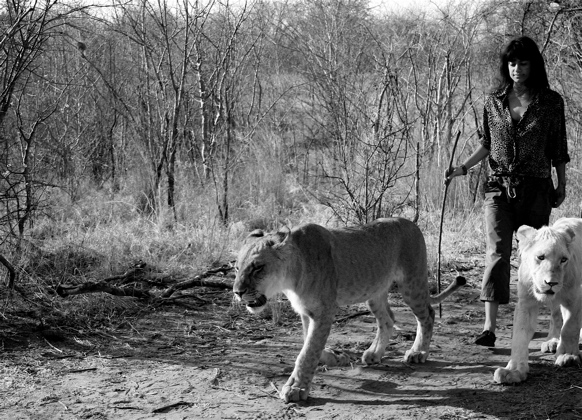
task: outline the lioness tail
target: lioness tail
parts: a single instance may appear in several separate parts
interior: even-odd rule
[[[434,296],[430,296],[430,304],[432,305],[440,303],[458,289],[466,284],[466,279],[462,276],[457,276],[453,282],[442,292],[439,294]]]

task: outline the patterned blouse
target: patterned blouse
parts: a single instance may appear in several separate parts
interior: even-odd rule
[[[540,178],[551,178],[551,166],[556,166],[561,163],[567,163],[571,160],[568,153],[565,121],[564,102],[560,94],[549,89],[542,90],[532,100],[520,121],[513,121],[509,109],[508,88],[488,95],[485,101],[483,122],[485,131],[481,143],[489,152],[489,164],[494,175],[526,176]]]

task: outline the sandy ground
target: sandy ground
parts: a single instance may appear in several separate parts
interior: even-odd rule
[[[195,290],[196,295],[204,300],[193,300],[189,308],[178,307],[144,310],[116,328],[87,332],[69,329],[36,331],[28,325],[0,320],[1,357],[0,362],[0,419],[11,419],[332,419],[582,419],[582,368],[554,368],[553,356],[540,353],[539,346],[548,329],[549,312],[542,310],[536,335],[530,346],[531,374],[526,382],[517,386],[496,385],[493,381],[493,370],[507,363],[509,357],[513,304],[502,307],[496,348],[482,348],[471,343],[483,324],[482,304],[478,299],[481,269],[478,265],[464,273],[470,284],[442,304],[442,318],[437,318],[429,360],[423,365],[410,365],[402,362],[403,353],[411,346],[415,331],[415,320],[396,292],[390,299],[399,328],[381,364],[369,367],[362,365],[359,358],[374,336],[375,324],[371,315],[360,315],[334,324],[328,344],[352,355],[355,362],[350,367],[320,368],[314,380],[309,400],[300,404],[286,404],[277,397],[277,391],[286,381],[302,343],[300,320],[284,305],[277,311],[278,321],[248,314],[244,308],[233,305],[229,291]],[[355,306],[344,309],[338,319],[360,312],[364,307]],[[455,276],[442,275],[445,284]]]

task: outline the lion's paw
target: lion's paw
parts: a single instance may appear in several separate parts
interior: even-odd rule
[[[405,354],[404,357],[404,362],[409,363],[425,363],[428,357],[428,352],[424,351],[419,352],[419,351],[408,350]]]
[[[287,382],[283,387],[280,392],[280,398],[284,400],[286,403],[291,402],[303,401],[307,400],[309,392],[309,385],[301,385],[294,378],[290,377]]]
[[[558,339],[553,338],[541,344],[541,352],[546,353],[555,353],[557,349],[559,341]]]
[[[320,357],[320,363],[329,366],[327,367],[342,366],[349,366],[351,361],[349,355],[345,353],[331,349],[332,348],[325,348],[322,353]]]
[[[494,373],[494,381],[498,383],[517,383],[522,382],[527,378],[527,373],[514,369],[510,369],[498,368]]]
[[[582,359],[580,354],[574,354],[566,353],[558,356],[556,358],[555,364],[558,366],[564,367],[573,366],[581,366],[582,364]]]

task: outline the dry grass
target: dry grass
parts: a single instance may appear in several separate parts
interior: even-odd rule
[[[80,329],[94,328],[98,325],[113,325],[119,317],[130,316],[142,307],[132,299],[95,294],[62,299],[51,292],[60,284],[99,280],[123,272],[138,260],[144,261],[158,272],[177,277],[190,277],[234,259],[236,252],[247,233],[255,228],[274,229],[282,225],[294,226],[304,222],[313,222],[328,226],[338,225],[332,212],[317,202],[292,176],[271,176],[264,161],[281,159],[280,152],[257,148],[262,166],[251,165],[254,172],[250,177],[251,169],[240,168],[241,179],[252,179],[256,185],[237,191],[232,198],[232,223],[226,227],[217,220],[214,199],[207,191],[191,188],[180,191],[177,211],[178,223],[172,213],[162,213],[153,219],[140,213],[135,195],[121,193],[113,196],[105,192],[90,191],[83,199],[73,203],[64,196],[55,195],[51,199],[52,213],[36,221],[19,253],[2,250],[19,268],[19,292],[12,295],[0,287],[3,305],[0,314],[7,320],[11,314],[29,313],[30,324],[77,325]],[[482,261],[485,249],[483,219],[480,201],[473,205],[468,201],[466,179],[461,178],[455,181],[459,185],[449,190],[442,232],[441,259],[441,272],[446,272],[447,283],[456,268]],[[439,232],[443,186],[437,184],[423,200],[423,210],[418,223],[426,238],[430,277],[436,279]],[[581,196],[582,181],[575,171],[571,176],[568,192],[569,198],[561,208],[554,211],[552,218],[579,215],[579,204],[572,197]],[[277,323],[287,303],[276,303],[269,315]],[[432,175],[433,182],[438,182],[437,167]],[[282,166],[274,172],[283,172]]]

